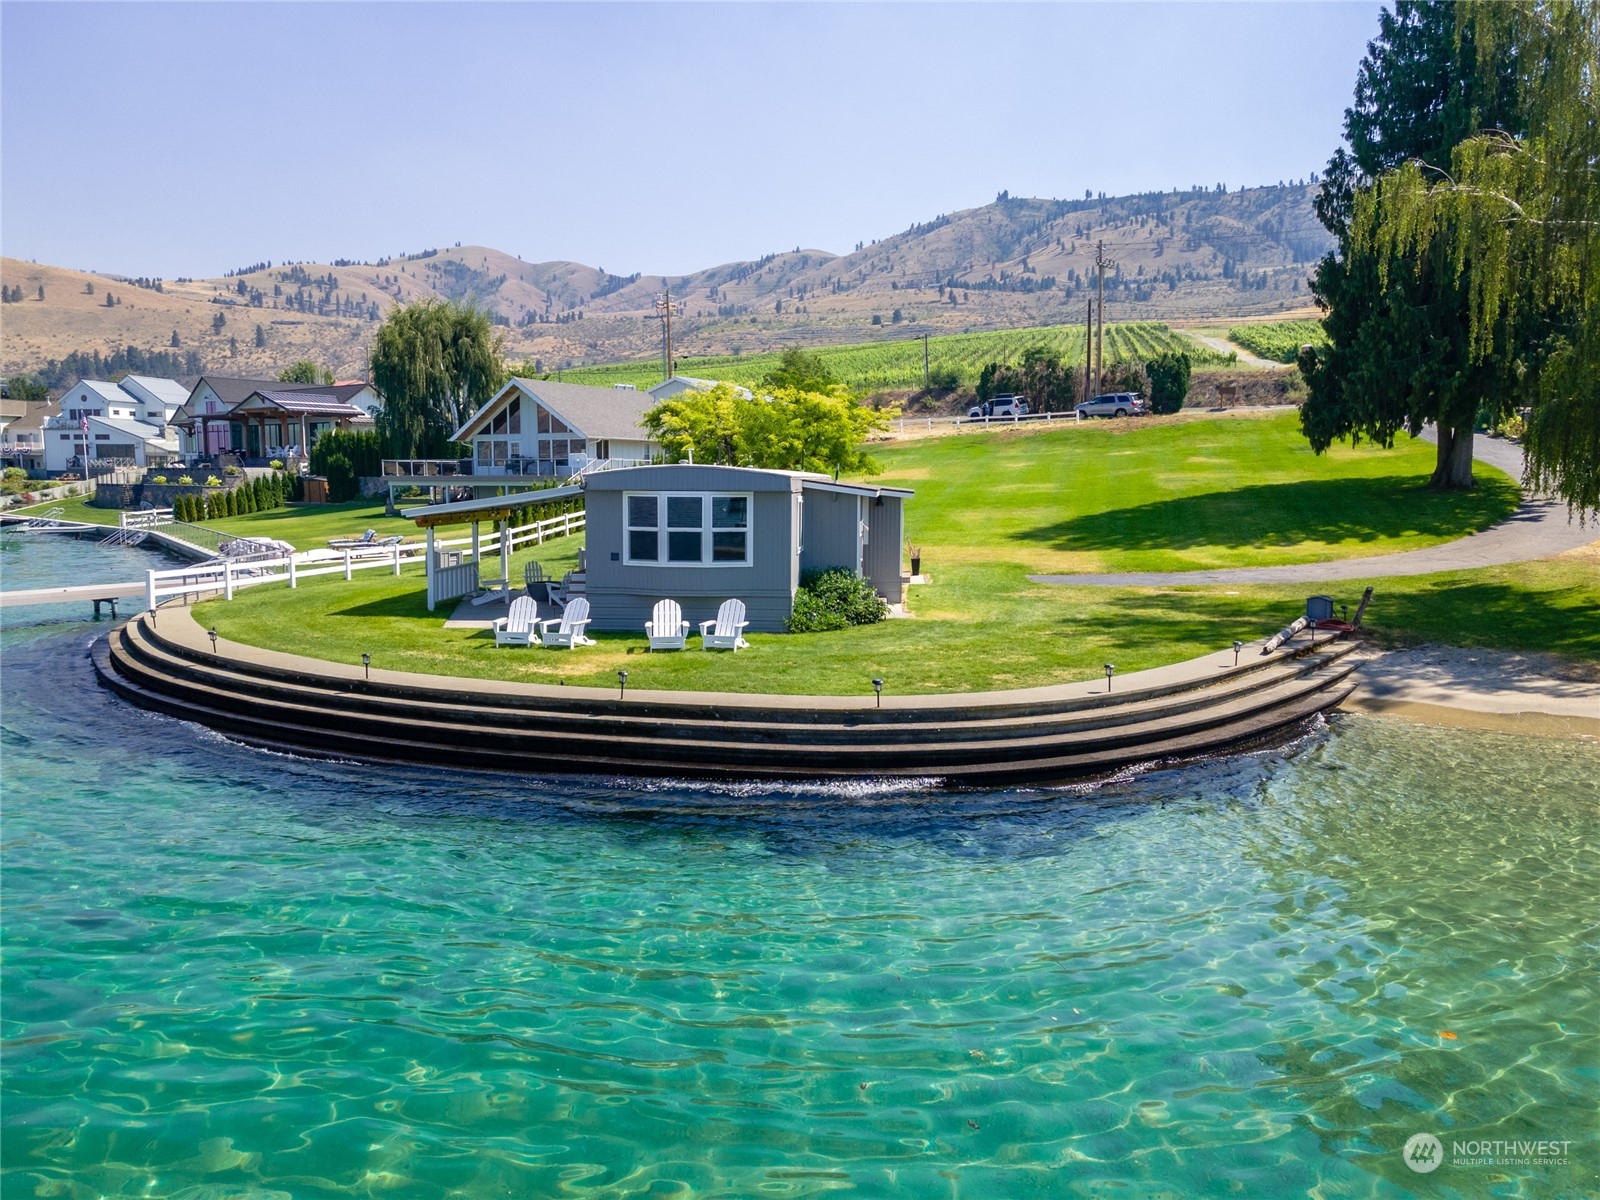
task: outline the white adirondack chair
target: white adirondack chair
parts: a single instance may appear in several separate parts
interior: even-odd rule
[[[547,619],[539,622],[539,636],[541,645],[547,648],[562,648],[573,649],[580,645],[594,645],[593,640],[585,637],[584,630],[589,621],[589,603],[585,597],[575,597],[568,603],[559,618]]]
[[[675,600],[663,599],[654,607],[652,617],[645,625],[650,650],[681,650],[686,648],[686,640],[690,627],[689,622],[683,619],[680,606]]]
[[[706,650],[725,649],[736,651],[740,648],[748,648],[748,643],[742,635],[742,631],[748,624],[745,603],[738,599],[730,599],[722,602],[715,620],[701,622],[702,647]]]
[[[532,646],[537,614],[536,603],[530,596],[520,596],[513,601],[506,616],[493,622],[496,646]]]

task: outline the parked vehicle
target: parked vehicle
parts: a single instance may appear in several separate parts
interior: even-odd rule
[[[1100,416],[1111,417],[1124,417],[1146,415],[1148,411],[1146,402],[1134,392],[1117,392],[1098,395],[1076,406],[1076,412],[1080,418]]]
[[[1028,415],[1031,407],[1023,396],[1011,394],[997,396],[979,405],[975,405],[968,410],[968,418],[972,420],[981,420],[987,418],[1014,418]]]

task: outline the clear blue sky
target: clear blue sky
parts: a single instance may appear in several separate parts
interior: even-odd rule
[[[1319,171],[1336,145],[1365,42],[1377,32],[1377,4],[754,5],[102,4],[0,4],[0,251],[57,265],[134,274],[206,276],[260,260],[367,258],[456,242],[488,244],[531,260],[572,259],[618,272],[677,273],[796,246],[840,252],[941,213],[989,202],[997,194],[1063,197],[1211,184],[1274,183]]]

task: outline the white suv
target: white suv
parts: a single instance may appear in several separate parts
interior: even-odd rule
[[[972,407],[967,414],[970,420],[981,420],[987,418],[1013,418],[1029,415],[1030,406],[1024,397],[1012,394],[996,396],[990,401]]]

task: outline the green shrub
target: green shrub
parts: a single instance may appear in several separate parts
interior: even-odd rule
[[[210,487],[217,487],[221,486],[221,481],[216,475],[209,475],[205,481],[205,486]]]
[[[269,463],[270,468],[275,471],[281,471],[284,467],[284,460],[273,458]]]
[[[1189,357],[1184,352],[1166,352],[1146,363],[1146,371],[1149,381],[1149,398],[1152,411],[1158,414],[1169,414],[1178,412],[1182,407],[1189,389],[1191,369]]]
[[[193,486],[195,481],[192,476],[186,474],[179,477],[178,483],[183,486]]]
[[[887,616],[889,606],[874,591],[870,583],[847,568],[837,567],[819,571],[807,571],[802,579],[786,629],[792,633],[819,632],[879,622]]]
[[[328,497],[330,502],[339,503],[355,499],[358,492],[357,474],[349,458],[341,454],[330,454],[323,457],[323,472],[328,482]]]

